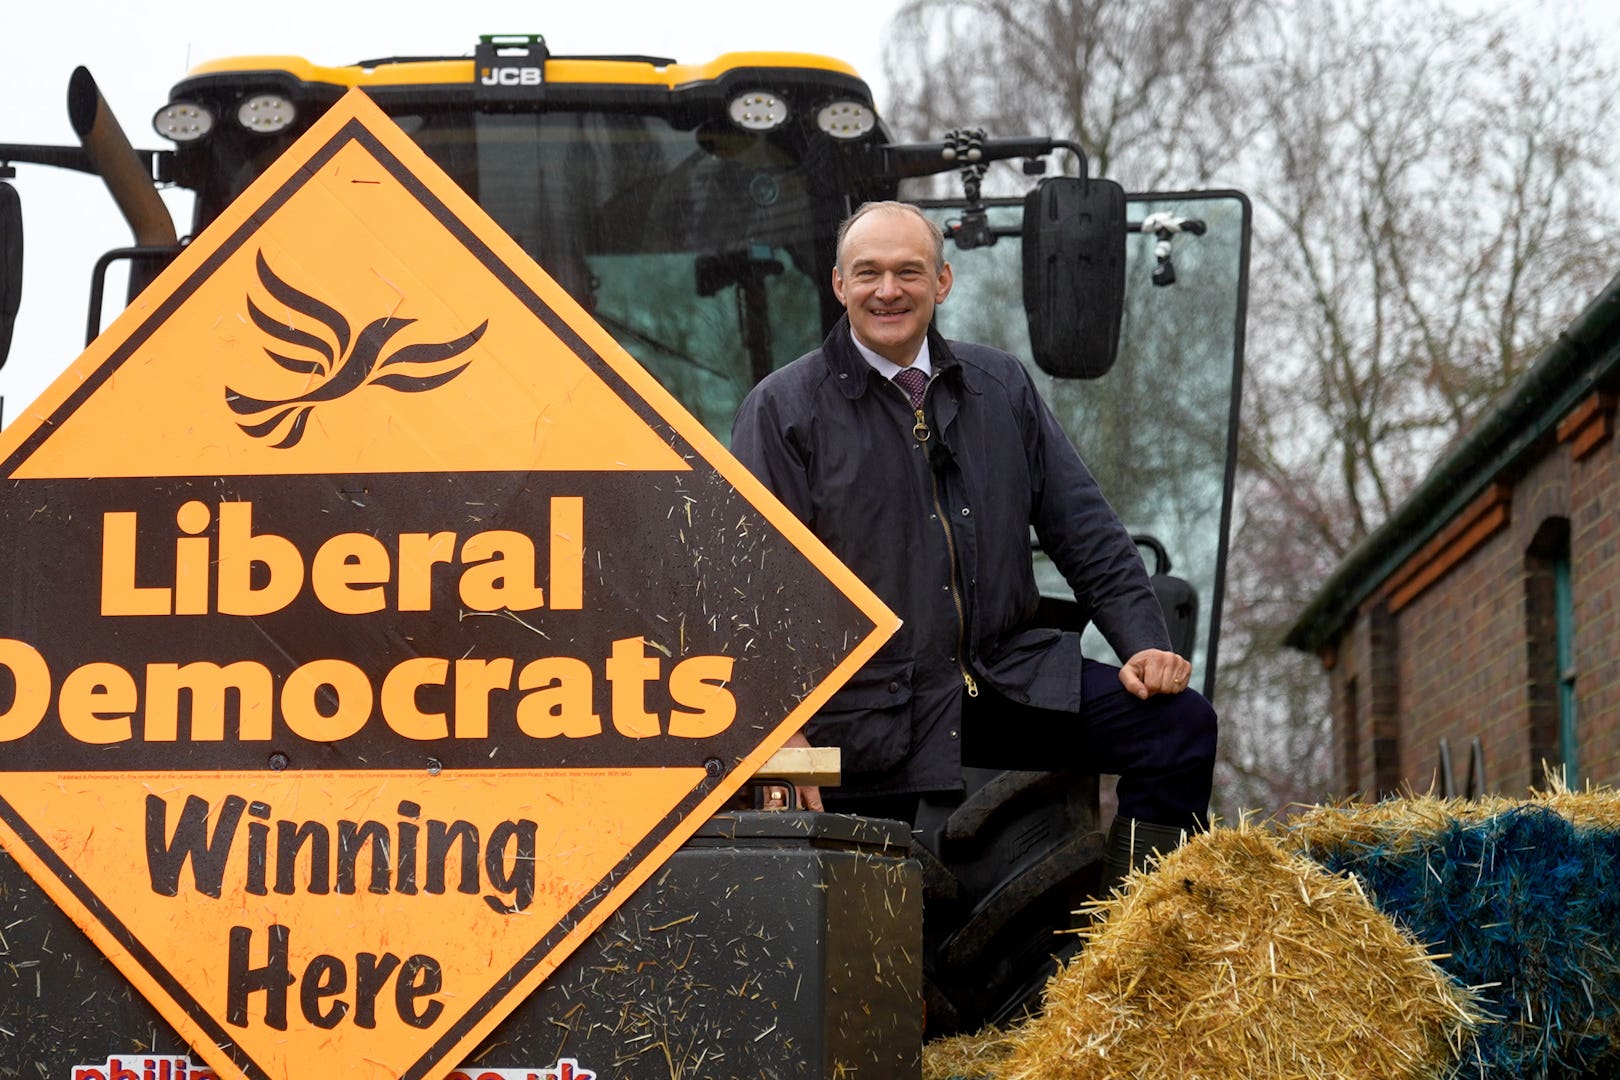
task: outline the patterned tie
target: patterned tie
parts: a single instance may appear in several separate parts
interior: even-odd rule
[[[924,373],[914,367],[906,367],[897,372],[893,377],[893,381],[904,390],[914,409],[921,408],[928,379]]]

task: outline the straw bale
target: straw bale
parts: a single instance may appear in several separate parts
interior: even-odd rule
[[[1331,853],[1376,848],[1402,851],[1420,845],[1454,822],[1476,822],[1486,820],[1518,804],[1493,795],[1473,800],[1447,799],[1428,795],[1389,799],[1369,804],[1328,805],[1315,807],[1287,821],[1288,843],[1314,858]]]
[[[1602,786],[1572,792],[1550,779],[1548,789],[1533,791],[1528,799],[1511,799],[1494,794],[1472,799],[1445,799],[1429,795],[1412,795],[1370,803],[1351,803],[1313,807],[1287,821],[1288,844],[1312,854],[1341,851],[1355,847],[1408,848],[1423,842],[1451,824],[1485,822],[1505,812],[1527,806],[1541,806],[1551,810],[1578,828],[1620,831],[1620,791]]]
[[[1578,828],[1611,831],[1620,831],[1620,792],[1610,788],[1593,788],[1574,792],[1556,789],[1546,792],[1536,792],[1532,801],[1537,804],[1546,806],[1562,816]]]
[[[1620,966],[1615,951],[1620,929],[1620,796],[1608,789],[1569,792],[1555,788],[1519,802],[1494,797],[1469,803],[1423,797],[1314,810],[1295,821],[1290,838],[1331,872],[1352,872],[1381,910],[1443,955],[1438,964],[1462,984],[1478,987],[1484,1011],[1503,1022],[1483,1028],[1463,1064],[1464,1075],[1486,1077],[1620,1076]]]
[[[922,1080],[972,1080],[995,1077],[1013,1051],[1014,1044],[1007,1033],[991,1024],[973,1035],[958,1035],[929,1041],[924,1046],[922,1056]]]
[[[928,1074],[1041,1080],[1179,1077],[1185,1080],[1314,1080],[1374,1076],[1389,1079],[1446,1077],[1479,1018],[1470,995],[1438,970],[1423,950],[1370,905],[1353,878],[1334,878],[1308,859],[1286,853],[1276,839],[1257,827],[1245,825],[1201,835],[1164,859],[1152,874],[1133,873],[1124,893],[1100,904],[1084,951],[1048,982],[1043,1012],[1012,1032],[985,1034],[959,1072]]]

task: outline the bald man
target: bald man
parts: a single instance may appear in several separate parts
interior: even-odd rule
[[[1120,775],[1118,816],[1110,835],[1107,875],[1111,880],[1205,824],[1212,782],[1217,718],[1206,700],[1187,688],[1192,666],[1171,650],[1163,614],[1134,543],[1016,357],[986,346],[944,340],[932,326],[934,311],[950,294],[953,282],[940,228],[909,203],[885,202],[863,205],[840,229],[832,286],[846,313],[819,348],[762,380],[742,404],[733,428],[733,452],[905,621],[898,633],[813,717],[795,743],[841,747],[845,782],[824,795],[828,809],[913,820],[918,798],[962,792],[962,766],[1044,770],[1067,768]],[[1037,625],[1030,528],[1124,664],[1118,667],[1082,658],[1079,635]],[[824,793],[801,788],[803,804],[820,810]]]

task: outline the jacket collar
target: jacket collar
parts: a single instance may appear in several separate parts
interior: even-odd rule
[[[837,384],[847,398],[854,400],[864,395],[869,384],[869,377],[875,377],[876,373],[860,354],[853,343],[847,313],[838,322],[823,341],[822,355],[837,378]],[[936,377],[959,378],[960,363],[951,351],[947,342],[931,323],[927,333],[931,365]]]

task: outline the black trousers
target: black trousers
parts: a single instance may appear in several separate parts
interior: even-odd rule
[[[1209,702],[1194,690],[1139,699],[1127,692],[1118,680],[1118,667],[1085,659],[1082,673],[1083,705],[1078,714],[1042,710],[1007,699],[982,685],[977,698],[964,698],[962,722],[962,758],[964,766],[1016,770],[1052,771],[1060,769],[1118,775],[1118,816],[1169,826],[1199,829],[1206,827],[1216,749],[1217,717]],[[918,795],[863,797],[823,791],[827,809],[914,821]]]
[[[1059,768],[1118,775],[1119,816],[1169,826],[1203,828],[1207,822],[1216,750],[1217,716],[1208,701],[1194,690],[1140,699],[1127,692],[1118,680],[1118,667],[1085,659],[1082,674],[1082,708],[1076,716],[1022,706],[982,687],[979,697],[965,699],[963,722],[963,764],[998,769],[1049,770]]]

